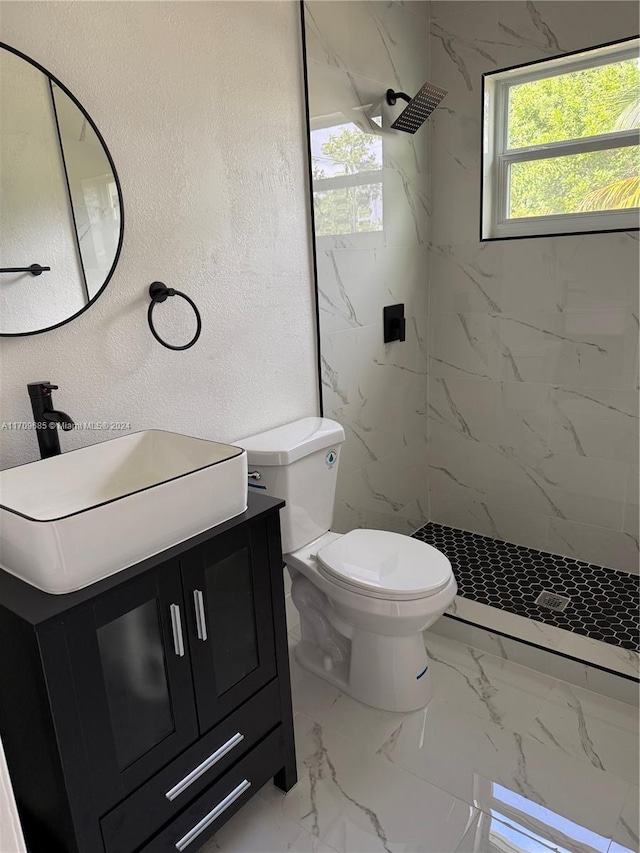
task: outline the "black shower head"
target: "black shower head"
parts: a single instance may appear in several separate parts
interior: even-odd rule
[[[391,128],[414,134],[438,105],[445,96],[447,91],[427,81],[421,88],[415,97],[411,98],[403,92],[399,92],[389,89],[386,94],[387,102],[390,106],[395,105],[398,98],[407,101],[408,105],[391,125]]]

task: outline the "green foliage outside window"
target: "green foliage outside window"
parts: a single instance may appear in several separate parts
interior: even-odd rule
[[[508,149],[581,138],[640,127],[640,68],[637,60],[626,60],[513,86],[510,90],[508,117]],[[640,146],[634,145],[629,147],[530,161],[512,166],[510,183],[509,216],[515,218],[597,210],[609,210],[640,206]]]

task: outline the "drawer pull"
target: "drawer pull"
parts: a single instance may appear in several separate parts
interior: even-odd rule
[[[201,641],[206,641],[208,636],[207,634],[206,617],[204,605],[203,594],[201,590],[195,589],[193,592],[195,611],[197,633],[198,637]]]
[[[176,604],[170,604],[170,612],[175,655],[180,657],[184,656],[184,645],[181,620],[180,607]]]
[[[251,784],[246,778],[230,793],[210,812],[204,817],[174,845],[179,852],[185,850],[191,843],[196,838],[212,823],[236,800],[246,791],[250,788]]]
[[[170,801],[172,801],[185,791],[189,786],[199,778],[229,752],[244,740],[244,735],[238,732],[221,746],[165,794],[166,798]]]

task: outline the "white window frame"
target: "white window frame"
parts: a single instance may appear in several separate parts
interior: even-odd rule
[[[612,231],[638,230],[640,226],[640,208],[631,208],[622,210],[581,212],[513,219],[508,218],[508,190],[509,170],[512,164],[557,156],[611,149],[640,144],[640,130],[628,130],[577,139],[513,149],[507,149],[509,90],[512,86],[601,65],[639,57],[640,37],[634,37],[626,40],[555,58],[484,74],[483,83],[482,196],[481,211],[481,241],[512,238]]]

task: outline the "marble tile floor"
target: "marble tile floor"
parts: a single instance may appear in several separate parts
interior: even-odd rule
[[[360,704],[300,667],[292,656],[292,687],[295,717],[299,783],[287,796],[268,783],[202,850],[209,853],[425,853],[638,853],[638,709],[574,686],[428,631],[426,637],[436,697],[427,708],[407,715],[379,711]],[[289,636],[292,650],[300,636],[295,629]]]

